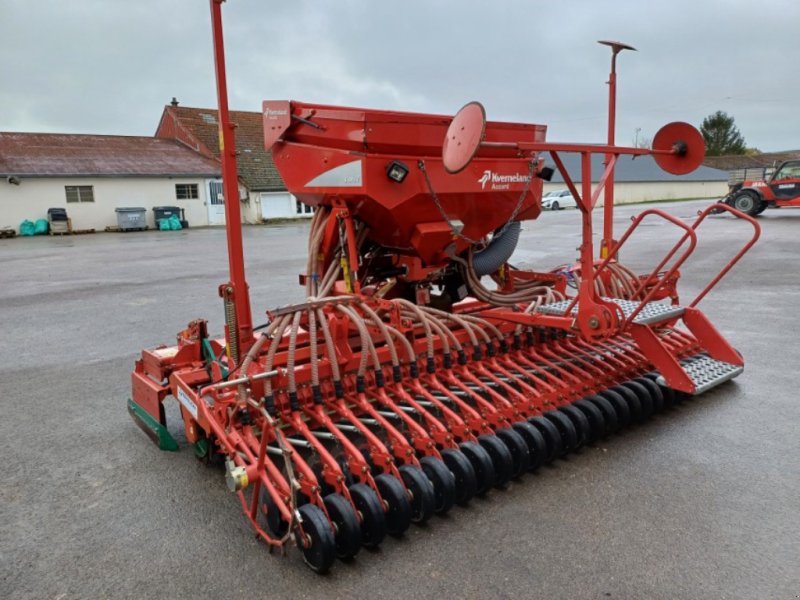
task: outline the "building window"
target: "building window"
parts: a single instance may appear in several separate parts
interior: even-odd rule
[[[176,184],[176,199],[181,200],[194,199],[198,199],[198,184]]]
[[[314,210],[312,206],[307,205],[295,199],[296,207],[296,213],[300,215],[303,214],[312,214]]]
[[[93,191],[93,186],[65,186],[66,200],[68,203],[87,202],[94,202]]]

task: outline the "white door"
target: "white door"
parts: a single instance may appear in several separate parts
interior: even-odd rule
[[[260,195],[261,215],[262,220],[292,218],[304,216],[305,205],[300,204],[295,200],[294,196],[287,192],[262,192]],[[310,213],[310,207],[308,207]]]
[[[223,187],[222,181],[218,180],[212,180],[208,182],[208,200],[207,204],[208,214],[208,225],[225,225],[225,211]]]

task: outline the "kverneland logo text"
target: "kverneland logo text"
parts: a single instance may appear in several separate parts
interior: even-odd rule
[[[509,189],[511,184],[516,183],[526,183],[531,180],[528,175],[519,173],[511,174],[502,174],[494,172],[491,170],[485,170],[482,176],[477,181],[481,184],[482,189],[486,189],[486,184],[490,183],[490,189],[498,190]]]

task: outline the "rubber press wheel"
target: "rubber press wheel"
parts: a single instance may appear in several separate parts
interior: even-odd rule
[[[381,496],[387,505],[386,512],[386,531],[393,536],[401,536],[408,528],[411,522],[412,514],[411,503],[405,488],[401,482],[394,475],[382,474],[374,478],[375,483]]]
[[[309,503],[298,508],[302,522],[298,526],[298,545],[303,555],[305,563],[314,571],[321,574],[329,570],[335,558],[336,548],[333,529],[322,510],[316,506]]]
[[[623,385],[617,385],[608,389],[620,395],[627,403],[629,410],[631,424],[640,422],[643,418],[643,414],[642,405],[638,395],[631,389]]]
[[[622,385],[636,394],[641,406],[641,420],[643,421],[649,419],[652,415],[654,411],[653,401],[647,388],[640,383],[635,381],[625,381]]]
[[[419,524],[427,522],[434,513],[436,501],[434,487],[432,483],[420,467],[410,465],[402,465],[398,469],[405,487],[411,495],[410,501],[411,511],[411,522]]]
[[[540,415],[528,419],[528,422],[536,428],[542,435],[547,445],[547,454],[545,460],[547,464],[564,454],[564,448],[560,433],[552,422]]]
[[[606,424],[606,435],[611,435],[619,430],[619,423],[617,414],[612,404],[605,398],[599,395],[593,395],[586,398],[589,402],[594,404],[602,413]]]
[[[543,435],[532,425],[526,421],[520,421],[512,425],[513,429],[522,436],[528,447],[530,455],[530,460],[529,471],[534,471],[540,467],[546,460],[548,451],[548,447]]]
[[[513,478],[517,478],[521,476],[530,469],[531,457],[528,445],[523,437],[514,428],[502,428],[495,432],[496,436],[505,444],[511,455],[513,467]]]
[[[572,406],[582,411],[586,417],[590,427],[590,436],[588,443],[593,443],[604,437],[606,433],[606,425],[602,413],[598,407],[584,398],[573,403]]]
[[[590,424],[585,414],[578,408],[570,404],[558,407],[558,410],[569,418],[576,430],[577,438],[576,450],[584,446],[585,444],[590,442],[592,432]]]
[[[495,472],[494,487],[501,488],[505,487],[514,476],[514,460],[512,455],[507,446],[495,435],[485,434],[478,437],[478,443],[484,448],[491,458]]]
[[[651,372],[644,375],[643,377],[650,380],[657,385],[661,392],[662,392],[664,404],[664,408],[671,408],[678,400],[678,394],[671,388],[658,382],[659,373],[655,372]]]
[[[434,512],[438,514],[443,514],[448,512],[452,507],[456,500],[456,480],[455,476],[442,460],[431,456],[427,456],[420,459],[420,465],[425,475],[432,484],[434,492]]]
[[[376,547],[382,542],[386,534],[386,516],[378,496],[374,490],[365,484],[358,483],[350,486],[349,490],[354,507],[358,511],[361,522],[361,535],[363,547]]]
[[[571,420],[563,413],[557,410],[552,410],[544,413],[543,417],[552,422],[557,428],[562,439],[564,454],[578,449],[578,434]]]
[[[465,505],[477,494],[478,486],[477,475],[471,461],[464,453],[459,450],[453,449],[446,449],[441,451],[442,458],[448,469],[454,477],[455,481],[455,502],[460,505]]]
[[[597,394],[610,402],[617,416],[618,429],[622,429],[628,426],[631,422],[631,413],[629,405],[623,397],[618,393],[612,390],[605,390]]]
[[[460,444],[461,451],[467,458],[473,467],[476,477],[476,495],[482,495],[489,491],[495,482],[495,468],[491,457],[488,453],[482,446],[475,442],[469,441]]]
[[[658,413],[662,411],[664,407],[664,396],[659,386],[653,381],[645,377],[640,377],[633,380],[633,381],[645,387],[648,391],[653,402],[653,407],[654,413]]]
[[[337,493],[333,493],[324,497],[323,501],[329,517],[334,526],[335,553],[338,558],[347,560],[356,556],[360,549],[362,541],[361,534],[361,528],[356,511],[347,499]]]

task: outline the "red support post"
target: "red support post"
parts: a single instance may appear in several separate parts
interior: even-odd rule
[[[253,343],[252,319],[248,286],[246,282],[243,250],[238,178],[234,126],[230,120],[228,104],[221,10],[222,0],[210,0],[219,114],[219,137],[225,207],[226,227],[230,280],[226,287],[232,288],[232,294],[236,315],[236,334],[234,338],[239,346],[235,355],[241,359]],[[226,341],[230,348],[231,340],[231,332],[226,329]]]
[[[600,247],[600,258],[606,258],[615,244],[613,237],[614,174],[614,166],[612,162],[613,154],[606,152],[604,165],[610,166],[608,179],[605,184],[604,193],[604,204],[603,237]],[[617,42],[600,41],[599,43],[612,47],[611,69],[608,82],[609,88],[608,115],[608,137],[607,146],[615,146],[616,85],[616,58],[618,53],[624,49],[635,50],[633,47]]]

